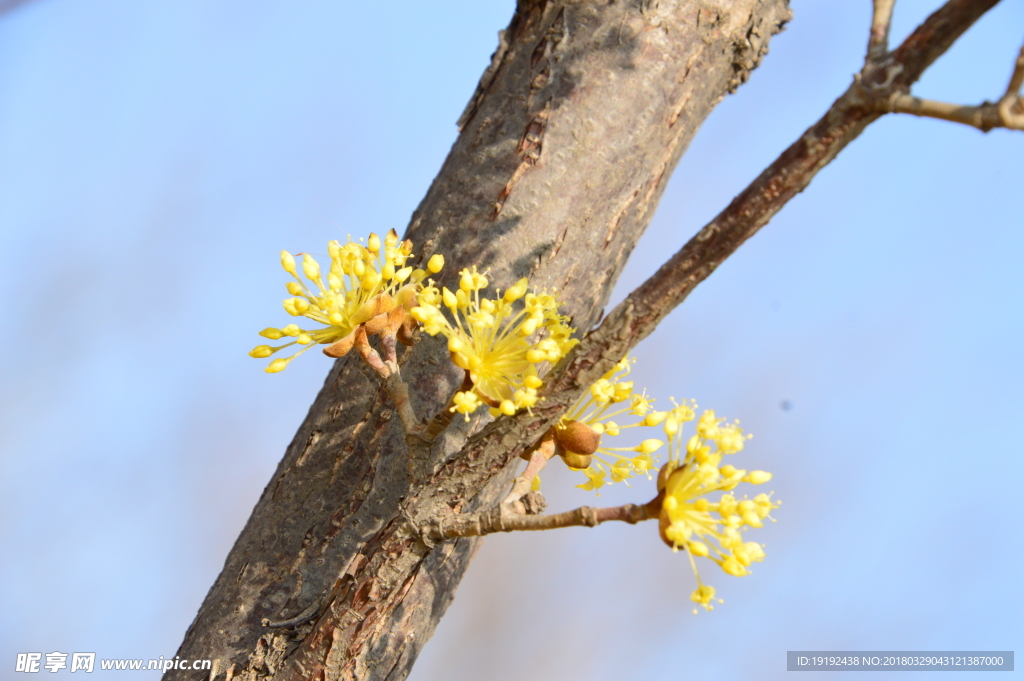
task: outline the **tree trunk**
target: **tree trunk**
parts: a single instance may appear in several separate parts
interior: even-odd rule
[[[768,40],[790,16],[786,0],[648,0],[596,2],[522,1],[460,122],[461,134],[407,230],[421,264],[435,252],[447,258],[442,283],[452,286],[464,266],[487,270],[493,286],[504,289],[525,275],[534,287],[557,293],[581,334],[596,324],[622,266],[650,219],[672,170],[703,120],[722,97],[742,83],[767,50]],[[460,452],[469,436],[484,427],[490,418],[456,419],[432,449],[425,479],[409,479],[404,433],[378,377],[351,356],[337,362],[234,546],[177,653],[184,659],[216,659],[214,679],[403,679],[450,602],[479,540],[463,538],[429,546],[415,529],[437,514],[489,506],[506,488],[513,469],[506,457],[477,457]],[[440,338],[427,338],[405,354],[402,369],[417,415],[430,418],[443,409],[462,380]],[[509,452],[520,451],[540,434],[508,429],[501,445]],[[209,673],[171,670],[165,679],[206,679]]]

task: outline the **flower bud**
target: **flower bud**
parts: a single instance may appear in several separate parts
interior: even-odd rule
[[[304,273],[309,280],[314,282],[319,278],[320,272],[319,264],[317,262],[313,257],[306,253],[303,258],[303,267]]]
[[[668,413],[663,411],[658,412],[652,412],[646,416],[643,422],[645,426],[653,427],[662,423],[667,417]]]
[[[556,427],[555,436],[558,441],[567,451],[588,456],[596,452],[600,444],[601,436],[586,424],[579,421],[574,420],[566,423],[561,427]]]
[[[309,309],[310,305],[309,301],[306,298],[296,297],[295,298],[287,299],[283,302],[284,309],[292,316],[301,316]]]
[[[709,549],[707,545],[699,541],[689,541],[686,546],[689,551],[695,556],[702,557],[707,557],[709,554]]]
[[[249,352],[249,356],[255,358],[264,358],[268,357],[273,353],[273,349],[267,345],[261,345],[256,347]]]
[[[293,256],[288,252],[282,249],[281,254],[281,263],[284,270],[288,273],[294,276],[297,276],[296,269],[296,264]]]
[[[436,254],[431,256],[427,264],[427,268],[430,272],[435,274],[441,271],[444,265],[444,256],[440,254]]]
[[[268,327],[263,330],[258,334],[261,336],[273,340],[277,340],[281,338],[284,334],[278,329],[273,327]]]
[[[380,273],[373,271],[368,271],[362,276],[361,285],[364,291],[371,291],[381,283],[382,277]]]
[[[547,356],[545,352],[536,348],[531,348],[526,354],[527,361],[534,364],[539,363],[545,361]]]
[[[287,366],[289,359],[285,358],[280,358],[271,362],[265,369],[265,373],[276,373],[284,370]]]
[[[746,575],[747,571],[743,565],[734,557],[730,557],[721,562],[721,567],[726,573],[733,576],[740,577]]]
[[[664,443],[660,440],[651,438],[653,439],[645,439],[641,444],[636,447],[634,447],[632,451],[634,451],[645,454],[651,454],[661,447]]]
[[[505,301],[510,303],[515,301],[522,297],[527,292],[528,280],[525,278],[521,278],[515,285],[511,287],[504,293],[503,298]]]
[[[752,471],[743,479],[747,482],[754,484],[762,484],[771,480],[773,476],[772,473],[759,470]]]

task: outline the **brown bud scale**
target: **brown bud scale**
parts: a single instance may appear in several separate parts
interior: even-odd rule
[[[594,454],[600,445],[601,437],[593,428],[579,421],[572,420],[555,428],[555,436],[559,443],[568,451],[587,456]]]

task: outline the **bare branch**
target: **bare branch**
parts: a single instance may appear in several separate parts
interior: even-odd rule
[[[951,47],[954,42],[976,21],[999,2],[999,0],[950,0],[932,14],[893,51],[891,56],[894,63],[901,66],[902,70],[894,84],[907,88],[917,81],[928,67]]]
[[[866,61],[875,61],[880,59],[886,54],[888,47],[888,39],[895,0],[873,0],[873,14],[866,59]]]
[[[562,513],[547,515],[530,515],[502,512],[501,507],[496,507],[482,513],[461,515],[431,524],[423,534],[436,541],[456,537],[482,536],[498,532],[547,530],[575,526],[583,526],[592,527],[608,521],[620,521],[632,524],[651,519],[645,507],[633,504],[628,504],[618,507],[594,508],[586,506]]]
[[[887,111],[940,119],[972,126],[984,132],[1000,127],[1017,130],[1024,130],[1024,106],[1018,93],[1024,80],[1024,47],[1022,47],[1015,61],[1014,68],[1006,91],[997,103],[986,101],[977,106],[963,105],[919,98],[902,92],[894,92],[887,103]]]
[[[1011,101],[995,103],[987,102],[977,106],[969,106],[924,99],[905,94],[896,94],[889,100],[889,110],[896,113],[904,113],[922,117],[930,117],[972,126],[984,132],[1000,127],[1024,131],[1024,114],[1014,112],[1013,104],[1020,100],[1016,97],[1009,98]]]

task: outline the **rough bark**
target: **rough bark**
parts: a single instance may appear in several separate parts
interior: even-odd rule
[[[766,51],[768,40],[789,17],[786,0],[563,2],[521,2],[461,121],[461,134],[407,230],[421,261],[439,251],[448,261],[442,281],[451,284],[460,268],[475,265],[488,270],[494,286],[504,288],[526,275],[534,286],[559,293],[580,332],[590,329],[599,317],[617,275],[652,214],[670,174],[700,124],[719,100],[744,81]],[[466,538],[434,544],[422,540],[415,528],[438,512],[485,507],[506,487],[511,470],[506,457],[455,456],[470,434],[484,427],[487,417],[455,423],[431,452],[438,470],[431,481],[409,485],[403,432],[379,381],[352,358],[339,359],[234,546],[177,653],[183,658],[216,658],[215,678],[403,679],[449,603],[479,539]],[[441,410],[462,380],[438,339],[426,339],[405,356],[403,370],[417,413],[428,418]],[[505,432],[499,443],[508,453],[527,446],[540,422]],[[171,670],[165,679],[204,679],[207,674]],[[551,418],[558,401],[538,411],[538,419]]]

